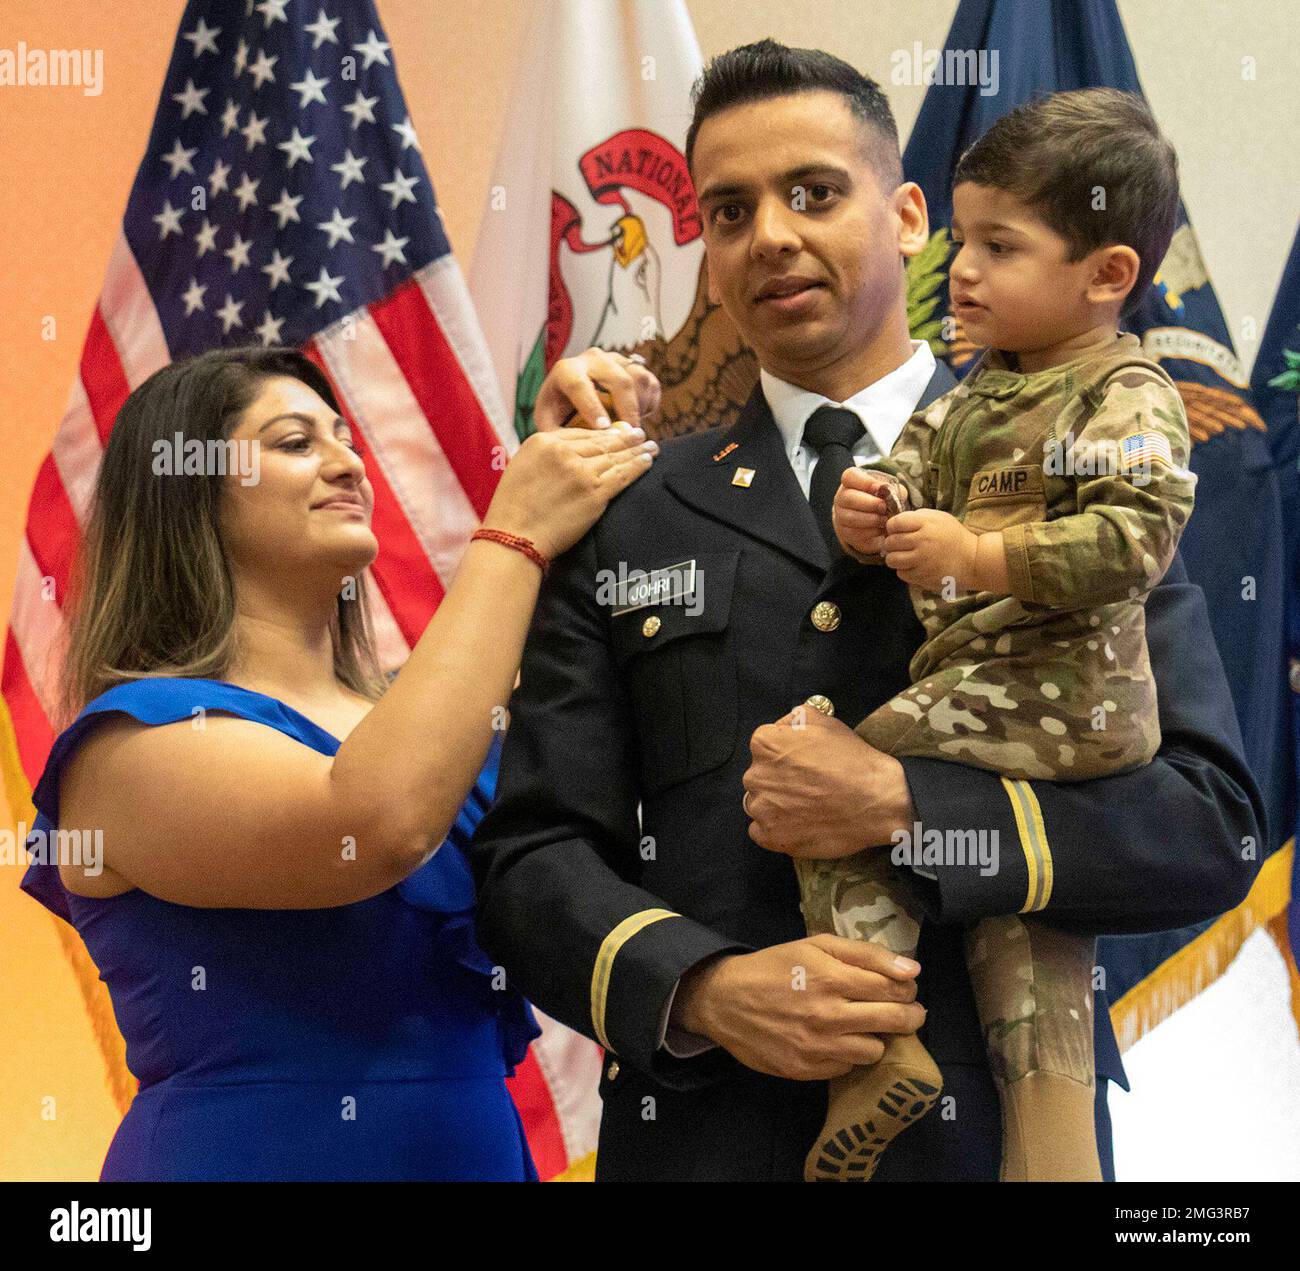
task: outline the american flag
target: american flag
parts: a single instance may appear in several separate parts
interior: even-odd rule
[[[361,445],[375,497],[373,523],[381,548],[373,567],[373,616],[383,664],[400,665],[435,610],[494,491],[503,457],[517,446],[469,296],[445,233],[417,138],[372,0],[191,0],[184,13],[145,156],[138,170],[64,415],[32,493],[0,681],[0,758],[14,815],[26,812],[53,739],[63,604],[71,564],[107,437],[128,393],[165,363],[215,346],[259,343],[299,346],[326,372]],[[589,1126],[566,1124],[565,1107],[585,1101],[563,1084],[574,1035],[543,1019],[544,1033],[513,1081],[542,1177],[561,1173],[589,1137]],[[133,1087],[116,1045],[105,1052],[118,1101]],[[102,1020],[104,1002],[86,1004]]]
[[[1164,435],[1156,432],[1138,432],[1124,437],[1120,444],[1120,472],[1149,471],[1153,461],[1163,462],[1167,467],[1173,467],[1173,457],[1170,443]]]

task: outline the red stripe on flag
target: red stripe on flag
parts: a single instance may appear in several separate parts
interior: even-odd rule
[[[398,512],[392,525],[380,513],[381,505],[377,497],[372,524],[380,543],[380,552],[371,566],[371,574],[408,646],[415,647],[442,597],[441,585],[431,572],[427,576],[431,581],[429,595],[423,596],[409,585],[421,563],[428,563],[417,544],[407,545],[405,552],[394,544],[401,538],[397,522],[407,529]]]
[[[522,1063],[516,1067],[514,1076],[507,1079],[507,1085],[526,1130],[528,1142],[540,1180],[548,1180],[563,1172],[570,1165],[558,1115],[549,1087],[531,1046]]]
[[[81,358],[80,373],[101,440],[106,444],[117,414],[131,391],[116,347],[105,323],[98,305],[93,314]]]
[[[451,467],[479,518],[483,519],[501,474],[492,465],[493,452],[501,443],[417,282],[413,278],[397,288],[387,299],[370,307],[370,313],[431,426]]]
[[[0,675],[0,689],[8,707],[22,765],[30,787],[34,788],[43,770],[53,743],[53,731],[42,707],[29,681],[14,634],[10,629],[6,635],[3,671]],[[12,807],[11,812],[17,815],[18,809]]]
[[[52,454],[48,454],[38,471],[29,505],[26,535],[39,572],[55,580],[55,598],[60,607],[65,603],[72,566],[80,541],[81,531]]]
[[[366,471],[375,497],[371,523],[381,549],[370,570],[407,644],[414,647],[444,595],[444,588],[385,478],[377,461],[372,456],[367,458]],[[330,376],[323,358],[312,341],[302,350],[321,370],[330,381],[343,413],[363,451],[367,448],[365,428],[355,419],[346,400]]]

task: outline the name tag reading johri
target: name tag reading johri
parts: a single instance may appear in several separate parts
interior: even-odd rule
[[[621,564],[616,574],[601,581],[597,597],[599,603],[612,605],[612,617],[653,605],[683,602],[695,599],[697,564],[696,560],[689,560],[650,571],[635,570],[627,571]]]

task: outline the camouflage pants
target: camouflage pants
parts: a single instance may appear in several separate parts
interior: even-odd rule
[[[866,718],[856,731],[877,748],[895,756],[927,756],[966,764],[1019,780],[1087,780],[1147,764],[1159,748],[1160,732],[1154,681],[1146,653],[1141,609],[1134,618],[1141,657],[1123,666],[1106,636],[1122,649],[1133,642],[1083,626],[1085,614],[1064,614],[1048,625],[979,633],[984,613],[969,615],[921,647],[910,666],[913,683]],[[1094,661],[1109,657],[1110,671],[1102,675]]]
[[[981,919],[965,932],[966,962],[993,1075],[999,1085],[1009,1084],[1033,1071],[1057,1072],[1089,1086],[1094,1083],[1092,978],[1095,952],[1093,939],[1062,933],[1035,919],[1010,915]],[[838,860],[796,860],[803,908],[808,934],[826,933],[880,943],[896,954],[915,956],[923,913],[908,881],[891,862],[888,848],[879,848]]]
[[[966,962],[993,1075],[1001,1086],[1036,1070],[1057,1073],[1089,1085],[1094,1083],[1092,993],[1095,941],[1056,930],[1036,918],[1007,915],[981,919],[967,930],[965,940]],[[1007,691],[1009,681],[1027,682],[1008,661],[944,668],[892,699],[859,725],[857,732],[873,746],[893,755],[918,755],[959,760],[1018,778],[1060,776],[1059,772],[1022,761],[1036,750],[1020,735],[1024,718]],[[809,934],[827,933],[880,943],[896,953],[914,957],[924,910],[904,870],[893,864],[888,846],[837,860],[797,860],[804,920]],[[970,746],[955,753],[942,743]],[[970,727],[984,721],[983,733]]]

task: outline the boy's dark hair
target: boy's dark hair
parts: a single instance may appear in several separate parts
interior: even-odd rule
[[[953,184],[969,181],[1009,192],[1028,205],[1069,244],[1069,259],[1076,262],[1098,247],[1120,244],[1130,247],[1140,256],[1140,271],[1122,309],[1126,315],[1141,302],[1166,253],[1176,225],[1179,203],[1178,170],[1176,152],[1159,130],[1147,105],[1139,95],[1109,88],[1091,88],[1039,97],[1008,112],[960,156]],[[1098,191],[1104,194],[1104,205],[1096,207]]]
[[[877,83],[837,57],[820,50],[787,47],[769,38],[727,51],[711,60],[692,88],[693,116],[686,138],[685,157],[690,171],[698,130],[706,119],[732,106],[809,91],[840,92],[855,117],[868,126],[868,160],[886,192],[892,192],[903,180],[897,126],[887,100]]]

